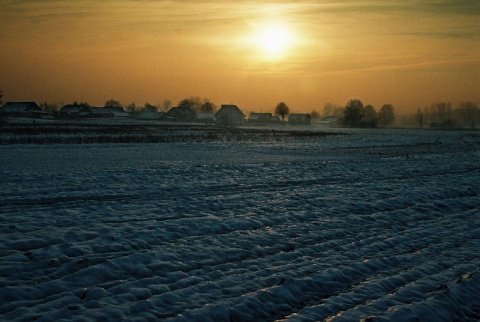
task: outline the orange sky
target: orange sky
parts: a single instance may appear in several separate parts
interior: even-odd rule
[[[138,107],[147,102],[157,105],[167,99],[174,103],[191,96],[206,97],[218,105],[234,103],[245,111],[272,111],[279,101],[284,101],[292,112],[321,110],[327,101],[343,107],[349,99],[358,98],[365,104],[372,104],[377,110],[385,103],[392,103],[398,112],[410,112],[438,101],[450,101],[455,107],[462,101],[480,102],[480,0],[398,1],[391,0],[353,1],[244,1],[72,0],[0,0],[0,87],[4,94],[4,101],[29,100],[62,104],[81,101],[100,106],[110,99],[115,99],[126,105],[134,101]],[[281,29],[284,50],[262,47],[262,34],[271,27]]]

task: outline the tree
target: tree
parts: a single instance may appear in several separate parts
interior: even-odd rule
[[[420,128],[423,128],[423,119],[424,117],[422,113],[420,107],[417,111],[416,116],[415,115],[416,121],[417,123]]]
[[[323,117],[326,117],[335,115],[336,107],[333,103],[330,102],[326,102],[323,108]]]
[[[56,114],[54,113],[58,112],[58,106],[55,104],[50,104],[46,102],[44,102],[40,104],[39,107],[44,111],[51,114]]]
[[[120,107],[121,109],[122,105],[119,101],[111,99],[107,101],[106,100],[104,107]]]
[[[285,117],[286,116],[290,114],[288,106],[283,102],[280,102],[276,107],[274,113],[276,115],[277,115],[281,116],[282,120],[283,122]]]
[[[167,111],[171,109],[172,107],[172,102],[169,100],[164,100],[161,105],[163,111]]]
[[[202,105],[202,101],[200,97],[197,96],[193,97],[192,95],[192,97],[181,100],[178,104],[178,107],[188,107],[190,108],[194,111],[199,111]]]
[[[356,99],[351,99],[347,104],[345,107],[344,112],[344,122],[352,126],[359,126],[363,118],[365,113],[364,109],[363,104],[360,100]]]
[[[215,112],[216,108],[217,108],[215,104],[213,103],[208,99],[204,99],[199,111],[202,112],[208,113],[212,113]]]
[[[451,118],[451,103],[447,102],[437,102],[432,105],[431,108],[433,115],[433,121],[431,125],[435,126],[446,127],[450,127],[453,123],[452,119]]]
[[[217,106],[207,98],[201,99],[200,97],[196,96],[192,96],[192,97],[185,99],[181,100],[178,104],[179,107],[188,107],[194,111],[197,112],[214,113],[217,108]]]
[[[136,110],[136,106],[134,102],[133,102],[129,104],[128,104],[125,109],[128,112],[135,112]]]
[[[368,105],[364,107],[364,117],[363,121],[365,122],[365,126],[370,127],[376,127],[377,125],[377,113],[375,109],[372,105]]]
[[[315,110],[311,112],[310,115],[313,122],[315,122],[319,120],[320,118],[320,114]]]
[[[74,105],[82,105],[87,107],[91,107],[91,105],[86,102],[80,101],[81,102],[75,101],[71,104]]]
[[[471,102],[462,102],[459,108],[459,114],[461,115],[462,121],[463,124],[468,126],[474,129],[476,121],[480,115],[480,111],[478,107],[475,103]]]
[[[378,117],[380,125],[385,126],[383,127],[391,126],[393,123],[395,119],[394,108],[391,104],[387,104],[383,105],[378,114]]]
[[[144,104],[143,110],[147,112],[157,112],[157,110],[156,106],[153,105],[147,102],[147,103]]]

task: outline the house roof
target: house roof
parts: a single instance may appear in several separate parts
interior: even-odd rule
[[[143,108],[142,111],[151,112],[158,112],[156,107],[148,104],[148,105]]]
[[[96,107],[86,107],[86,108],[82,110],[80,114],[84,113],[87,114],[92,114],[100,116],[100,115],[105,116],[112,116],[113,114],[114,113],[110,110],[106,108]]]
[[[245,117],[245,114],[235,105],[221,105],[221,107],[219,111],[215,114],[215,116],[223,114],[224,113],[231,114],[235,115],[236,113],[238,116]]]
[[[176,107],[172,107],[167,113],[167,115],[171,116],[180,115],[192,115],[196,113],[188,106],[178,106]]]
[[[146,110],[142,110],[134,114],[134,117],[140,119],[159,119],[163,117],[166,113],[165,112],[151,111]]]
[[[112,112],[115,116],[120,117],[125,117],[130,115],[130,113],[126,112],[122,107],[116,106],[106,106],[104,108]]]
[[[197,113],[197,120],[215,120],[215,113],[204,112],[201,112]]]
[[[41,108],[34,102],[6,102],[2,107],[3,112],[41,112]]]
[[[270,113],[256,113],[252,112],[249,117],[249,120],[266,120],[270,121],[272,118],[272,114]]]
[[[311,116],[309,114],[297,113],[293,113],[289,115],[289,120],[311,120]]]
[[[84,104],[69,104],[64,106],[59,110],[60,113],[77,114],[84,108],[88,106]]]

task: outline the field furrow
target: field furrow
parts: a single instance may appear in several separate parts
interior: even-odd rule
[[[361,136],[307,139],[283,145],[256,143],[171,143],[134,146],[113,144],[69,147],[55,157],[56,162],[81,166],[53,169],[48,150],[57,151],[57,147],[1,146],[0,162],[5,166],[1,168],[0,229],[0,319],[17,320],[74,318],[116,320],[129,319],[179,321],[331,321],[417,319],[430,321],[478,321],[480,296],[480,170],[478,149],[473,144],[464,152],[456,145],[463,133],[450,133],[442,138],[442,146],[419,142],[419,138],[407,131],[397,143],[394,138],[370,136],[362,142]],[[40,156],[34,164],[24,156],[38,150]],[[438,134],[430,137],[423,132],[423,142],[436,142]]]

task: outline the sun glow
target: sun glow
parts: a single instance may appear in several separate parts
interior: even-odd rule
[[[277,59],[284,56],[287,52],[293,41],[293,37],[290,31],[285,27],[281,25],[277,24],[270,24],[263,27],[259,29],[258,35],[256,39],[257,46],[261,49],[262,54],[267,58],[272,59]]]

